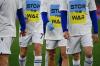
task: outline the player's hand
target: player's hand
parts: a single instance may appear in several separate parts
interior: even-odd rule
[[[70,35],[68,31],[66,31],[62,34],[64,34],[64,38],[67,39],[69,39]]]
[[[52,23],[50,22],[48,22],[47,25],[47,29],[51,31],[55,30],[54,29],[54,27]]]
[[[93,34],[92,37],[94,42],[98,42],[99,41],[99,37],[98,34]]]
[[[20,36],[25,36],[26,35],[26,31],[21,31],[20,34]]]

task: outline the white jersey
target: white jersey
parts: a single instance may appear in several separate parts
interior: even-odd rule
[[[52,22],[52,23],[54,27],[54,31],[48,31],[50,30],[46,29],[45,39],[54,40],[59,40],[64,39],[62,30],[61,23],[60,11],[61,5],[60,7],[61,3],[60,5],[60,0],[41,0],[41,12],[47,12],[48,14],[49,21]]]
[[[23,0],[24,13],[27,20],[26,29],[27,32],[30,33],[35,33],[33,32],[39,33],[43,33],[43,23],[41,17],[40,10],[41,0]]]
[[[71,35],[72,36],[79,35],[83,35],[91,33],[92,31],[91,32],[92,26],[92,22],[90,17],[89,12],[90,11],[96,10],[95,0],[67,0],[67,4],[64,6],[68,6],[68,8],[63,7],[68,10],[68,28]]]
[[[0,37],[15,37],[16,35],[16,29],[15,25],[16,13],[17,9],[23,8],[22,7],[22,6],[21,2],[22,4],[21,0],[0,0]]]

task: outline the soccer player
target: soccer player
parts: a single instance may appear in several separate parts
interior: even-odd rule
[[[81,51],[80,44],[82,45],[84,53],[85,53],[85,57],[84,66],[92,66],[93,62],[93,56],[92,52],[93,48],[93,41],[94,39],[94,42],[98,41],[99,37],[98,39],[98,27],[97,20],[96,11],[96,7],[95,0],[67,0],[67,4],[64,6],[68,6],[69,7],[64,9],[66,9],[65,14],[64,12],[60,14],[62,15],[67,14],[66,17],[68,14],[68,19],[68,23],[62,20],[62,25],[64,33],[64,37],[66,38],[70,38],[69,39],[68,42],[70,48],[68,50],[68,54],[72,54],[73,56],[73,66],[80,66],[80,53]],[[68,31],[65,30],[66,27],[64,26],[67,26],[67,23],[68,25]],[[67,34],[69,31],[70,37],[68,37],[68,34]],[[93,26],[93,35],[92,32],[91,30]],[[63,19],[66,18],[62,16],[61,18]],[[93,36],[93,40],[92,39]]]
[[[27,22],[26,25],[26,36],[20,36],[20,47],[19,62],[20,66],[25,66],[26,62],[26,56],[28,47],[27,49],[27,47],[30,42],[33,43],[34,43],[34,52],[33,50],[34,54],[34,66],[41,66],[42,60],[42,51],[43,37],[43,24],[41,23],[43,23],[41,19],[40,10],[40,8],[41,0],[23,0],[23,4],[24,2],[23,6],[25,17]]]
[[[68,66],[68,58],[66,52],[67,39],[64,39],[63,34],[62,28],[61,25],[61,21],[60,10],[62,5],[61,1],[62,3],[62,0],[49,0],[51,1],[45,0],[41,0],[41,13],[43,21],[44,33],[45,33],[46,47],[48,55],[49,56],[45,58],[49,60],[46,60],[49,62],[45,64],[49,64],[45,66],[55,66],[56,65],[55,60],[55,52],[56,54],[55,49],[57,47],[59,47],[61,51],[62,62],[62,66]]]
[[[9,56],[11,53],[10,49],[11,47],[13,37],[16,37],[16,28],[15,24],[16,14],[16,12],[19,19],[21,27],[21,31],[22,35],[25,35],[25,28],[26,26],[23,14],[22,6],[21,2],[22,4],[21,0],[0,0],[0,66],[9,66],[9,64],[8,60]]]

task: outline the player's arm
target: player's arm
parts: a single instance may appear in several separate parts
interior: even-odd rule
[[[46,0],[41,0],[41,14],[43,22],[44,35],[46,31],[46,25],[47,27],[51,32],[54,28],[53,25],[50,21],[49,23],[48,12],[49,8],[48,4],[50,3]]]
[[[61,18],[61,23],[64,34],[64,38],[68,39],[69,38],[69,34],[67,26],[67,4],[66,0],[61,0],[60,4],[60,8]]]
[[[25,33],[26,26],[25,17],[24,19],[23,9],[21,8],[17,10],[17,15],[20,23],[21,29],[20,27],[21,33],[21,35],[24,36],[25,36],[26,31]]]
[[[69,38],[69,34],[67,26],[67,11],[62,10],[61,12],[60,10],[61,16],[61,23],[64,34],[64,38],[67,39]]]
[[[96,10],[91,11],[90,12],[89,11],[90,15],[92,21],[93,31],[94,34],[98,34],[98,22],[96,12]]]
[[[95,0],[90,0],[89,6],[90,12],[89,10],[91,21],[92,21],[93,33],[93,38],[94,42],[97,42],[99,40],[98,35],[98,22],[96,12],[96,7]]]
[[[52,23],[50,21],[49,23],[48,14],[47,12],[41,12],[42,19],[43,21],[43,23],[44,35],[46,31],[46,27],[47,25],[47,29],[51,31],[53,31],[54,27]]]
[[[90,16],[92,21],[93,31],[93,37],[92,35],[94,42],[97,42],[99,40],[98,35],[98,22],[96,12],[96,10],[92,11],[90,11]]]
[[[44,33],[45,35],[46,27],[47,22],[49,22],[48,15],[47,6],[46,8],[47,4],[46,0],[41,0],[41,9],[40,7],[41,11],[41,15],[43,23],[43,27]]]
[[[67,26],[67,11],[62,10],[61,12],[60,10],[61,16],[61,22],[63,30],[63,32],[64,32],[68,31]]]
[[[41,12],[41,14],[43,22],[43,29],[45,34],[46,28],[46,26],[49,21],[48,17],[48,13],[46,12]]]
[[[96,5],[95,0],[90,0],[89,5],[89,10],[91,11],[89,11],[92,23],[93,31],[93,37],[92,35],[94,42],[97,42],[99,40],[98,35],[98,22],[96,12]]]

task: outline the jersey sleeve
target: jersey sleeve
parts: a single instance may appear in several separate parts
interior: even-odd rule
[[[60,9],[58,10],[62,11],[62,10],[66,11],[67,9],[67,0],[60,0]]]
[[[22,0],[18,0],[17,6],[18,8],[16,9],[21,9],[23,7],[22,3],[23,5],[23,1]]]
[[[96,5],[95,0],[90,0],[89,5],[88,4],[89,7],[90,12],[91,11],[96,10]]]
[[[49,0],[41,0],[41,4],[40,9],[41,12],[48,12],[48,3],[50,2],[46,2]]]

